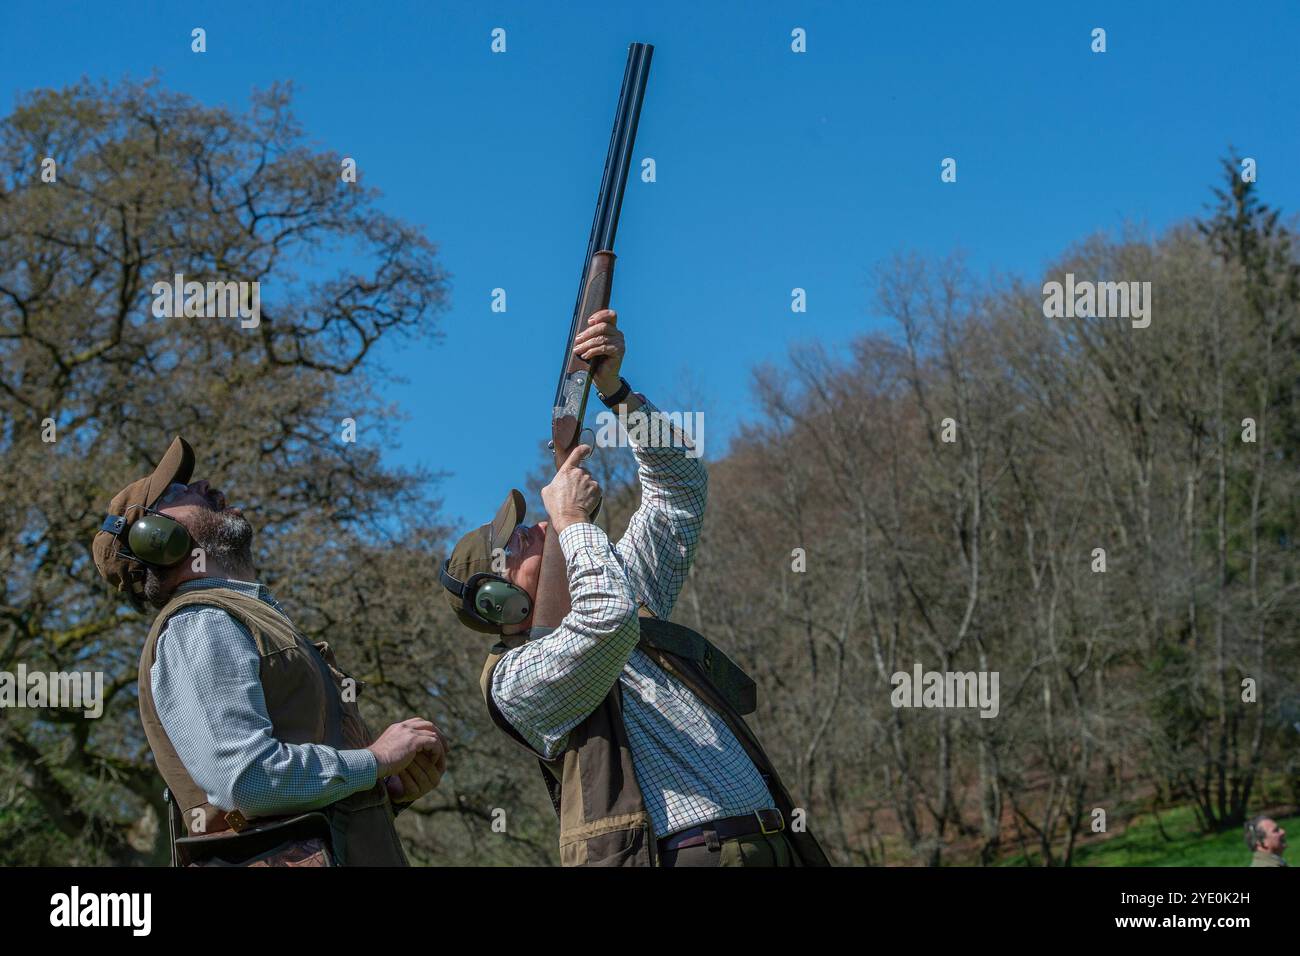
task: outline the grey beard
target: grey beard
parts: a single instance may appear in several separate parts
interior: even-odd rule
[[[196,544],[203,549],[207,558],[217,563],[228,572],[251,575],[253,571],[251,548],[253,529],[245,516],[228,511],[218,512],[205,512],[192,523],[191,534]]]

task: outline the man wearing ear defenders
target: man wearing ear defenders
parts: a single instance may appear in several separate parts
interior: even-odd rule
[[[370,734],[356,702],[358,683],[341,672],[328,643],[308,643],[255,575],[251,554],[252,528],[246,517],[206,481],[191,481],[195,453],[183,438],[177,437],[151,475],[136,480],[114,496],[92,548],[98,572],[140,611],[146,601],[159,610],[142,651],[138,679],[140,716],[159,771],[167,785],[174,865],[403,865],[407,862],[393,823],[395,805],[410,803],[437,785],[445,767],[445,743],[433,723],[414,717],[389,727],[376,739]]]
[[[601,491],[580,464],[589,447],[579,446],[541,495],[566,561],[571,610],[549,634],[531,626],[548,523],[523,526],[524,498],[513,489],[492,521],[461,537],[439,575],[450,605],[464,626],[497,635],[480,683],[494,724],[538,759],[560,823],[560,858],[562,865],[763,866],[829,865],[742,715],[756,709],[754,682],[702,635],[668,620],[694,557],[706,500],[707,472],[680,434],[665,448],[635,443],[635,436],[665,434],[667,429],[628,427],[639,469],[642,503],[616,545],[590,520]],[[598,311],[575,339],[574,352],[595,364],[593,379],[602,401],[628,424],[632,416],[661,414],[618,375],[626,348],[613,311]]]

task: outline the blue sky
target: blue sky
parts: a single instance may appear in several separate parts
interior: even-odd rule
[[[382,394],[410,414],[387,461],[452,471],[440,488],[450,520],[479,524],[537,462],[536,442],[547,435],[559,341],[570,315],[628,41],[656,45],[635,158],[654,157],[658,182],[630,181],[620,225],[614,304],[630,342],[625,377],[667,410],[698,398],[707,410],[706,452],[717,457],[736,423],[751,413],[750,368],[809,338],[838,346],[880,325],[869,295],[871,268],[900,248],[940,255],[962,248],[975,268],[1035,276],[1073,240],[1132,221],[1157,230],[1202,210],[1229,142],[1258,161],[1262,197],[1290,213],[1300,209],[1296,4],[1122,3],[787,3],[767,2],[531,3],[6,3],[0,13],[0,96],[6,113],[21,92],[90,78],[159,75],[167,87],[242,110],[252,89],[290,78],[296,85],[295,111],[312,141],[358,159],[364,181],[383,190],[382,208],[425,228],[453,279],[441,344],[385,348],[378,357],[407,383],[390,383]],[[490,445],[440,414],[443,399],[477,392],[497,422]],[[508,388],[483,373],[513,355]],[[940,161],[949,155],[959,162],[956,184],[940,183]],[[190,29],[207,29],[208,53],[190,52]],[[1090,30],[1106,28],[1108,52],[1090,52]],[[509,312],[489,311],[494,287],[507,289]],[[790,312],[793,287],[807,289],[808,312]],[[506,29],[508,53],[490,53],[490,32]],[[806,29],[808,53],[791,53],[790,32]]]

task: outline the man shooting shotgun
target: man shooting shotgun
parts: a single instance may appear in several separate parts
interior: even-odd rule
[[[633,438],[642,502],[616,544],[591,520],[600,502],[600,488],[580,464],[591,448],[578,442],[588,386],[594,379],[601,401],[622,417],[662,414],[619,376],[627,347],[615,313],[608,306],[613,263],[612,245],[652,47],[632,44],[591,239],[552,416],[552,443],[558,472],[541,493],[549,520],[532,527],[521,524],[526,502],[512,489],[493,520],[460,538],[441,571],[449,605],[467,628],[500,635],[482,672],[481,685],[493,723],[539,759],[559,821],[562,865],[763,866],[827,865],[827,861],[742,716],[755,708],[754,683],[703,636],[667,620],[693,560],[707,496],[706,469],[680,434],[658,446]],[[661,428],[633,429],[630,436],[661,434]]]

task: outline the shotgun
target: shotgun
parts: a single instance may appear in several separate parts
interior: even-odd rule
[[[567,337],[551,417],[551,437],[548,444],[558,470],[580,439],[591,382],[591,364],[572,353],[575,339],[593,313],[609,307],[615,259],[613,248],[653,50],[652,44],[631,43],[629,49],[613,127],[576,300]],[[532,636],[541,636],[558,626],[570,608],[566,564],[555,530],[548,525],[533,615]]]

